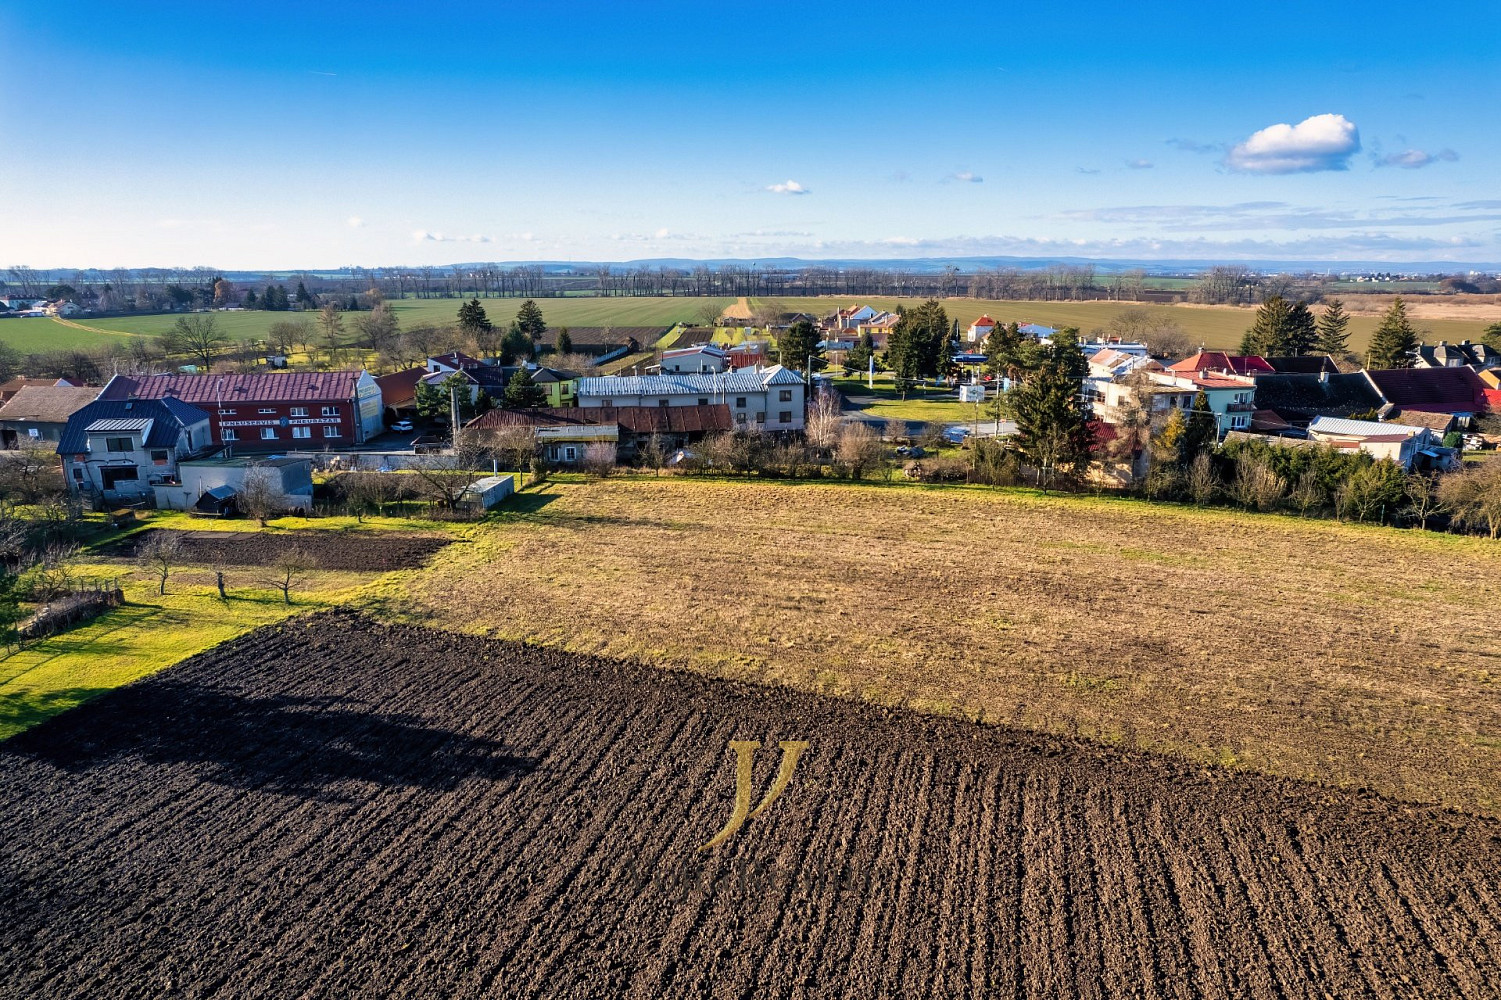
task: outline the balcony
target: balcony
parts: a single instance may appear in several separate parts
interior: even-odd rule
[[[1243,403],[1232,403],[1227,405],[1226,412],[1231,413],[1246,413],[1254,411],[1256,409],[1254,402],[1245,402]]]

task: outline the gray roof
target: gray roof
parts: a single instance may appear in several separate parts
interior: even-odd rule
[[[1316,433],[1362,437],[1403,435],[1412,436],[1420,433],[1425,429],[1407,425],[1319,416],[1312,421],[1309,427],[1310,433]]]
[[[65,424],[71,414],[94,400],[99,394],[100,389],[89,387],[23,385],[0,409],[0,420]]]
[[[150,418],[105,418],[95,420],[88,424],[84,429],[86,433],[147,431],[154,421]]]
[[[191,405],[172,398],[162,399],[98,400],[73,413],[61,435],[57,450],[60,455],[79,454],[87,451],[87,429],[98,422],[121,421],[144,421],[151,425],[143,445],[147,448],[157,449],[175,446],[183,427],[210,420],[208,414]]]
[[[768,386],[803,384],[802,377],[778,365],[757,372],[741,372],[722,374],[698,374],[635,376],[606,376],[581,379],[577,390],[580,397],[620,398],[683,395],[705,396],[720,393],[761,392]]]

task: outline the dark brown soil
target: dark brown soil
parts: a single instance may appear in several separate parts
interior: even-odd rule
[[[339,612],[260,631],[0,743],[0,994],[9,997],[1367,997],[1497,997],[1501,964],[1501,823],[1010,731],[418,629],[382,626]],[[735,739],[757,739],[754,798],[769,786],[782,739],[811,743],[783,797],[717,851],[698,852],[732,812]]]
[[[293,533],[208,531],[179,532],[186,551],[187,560],[195,563],[252,566],[272,565],[280,554],[293,546],[313,555],[321,569],[355,571],[387,571],[418,566],[454,539],[443,535],[426,536],[392,532],[344,532],[306,530]],[[103,555],[132,558],[146,539],[160,529],[149,529],[101,549]]]

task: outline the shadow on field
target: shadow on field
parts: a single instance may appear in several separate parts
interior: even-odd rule
[[[190,767],[205,780],[230,787],[266,790],[334,801],[363,797],[352,785],[367,783],[450,791],[469,779],[497,781],[532,773],[536,760],[512,755],[497,741],[433,727],[417,716],[379,713],[365,706],[332,697],[250,696],[170,682],[157,682],[118,690],[88,705],[0,744],[0,767],[6,758],[23,757],[81,773],[132,760],[154,767]]]

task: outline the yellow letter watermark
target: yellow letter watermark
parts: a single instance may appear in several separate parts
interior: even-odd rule
[[[761,745],[759,741],[731,741],[729,747],[736,752],[736,793],[734,810],[728,823],[717,835],[699,849],[706,851],[718,846],[735,834],[748,819],[754,819],[766,811],[787,788],[801,754],[810,744],[806,741],[779,741],[782,756],[774,783],[753,812],[750,808],[753,754]]]

